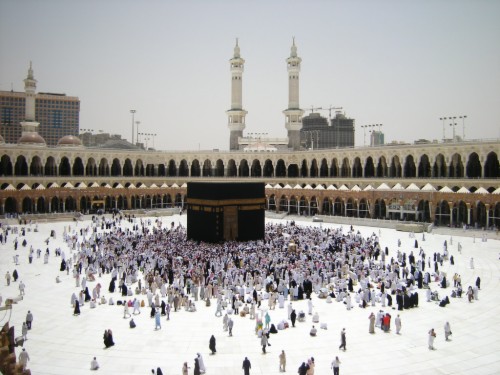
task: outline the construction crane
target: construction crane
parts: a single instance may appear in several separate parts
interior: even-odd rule
[[[329,111],[329,122],[331,122],[331,111],[334,110],[341,110],[344,108],[342,107],[333,107],[331,104],[329,108],[326,108],[324,109]]]
[[[321,107],[314,107],[312,104],[310,109],[312,114],[315,110],[323,110],[323,108]]]

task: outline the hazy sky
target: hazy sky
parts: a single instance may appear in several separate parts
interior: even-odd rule
[[[442,124],[439,117],[466,115],[465,138],[500,138],[500,0],[354,1],[177,1],[101,0],[97,1],[45,0],[0,0],[0,90],[9,90],[12,81],[15,91],[20,91],[31,59],[39,91],[62,92],[81,99],[80,127],[120,134],[131,140],[131,109],[136,109],[141,132],[157,134],[155,146],[160,149],[229,149],[226,109],[230,108],[230,73],[228,60],[232,57],[235,38],[239,37],[242,57],[246,60],[243,81],[243,106],[248,112],[245,132],[264,132],[277,137],[286,137],[283,111],[287,106],[288,95],[286,61],[294,35],[302,63],[300,82],[300,103],[302,108],[342,106],[346,114],[356,120],[356,145],[363,145],[363,125],[381,123],[387,140],[442,139]],[[446,136],[451,138],[452,128],[446,124]],[[462,135],[462,122],[455,129]]]

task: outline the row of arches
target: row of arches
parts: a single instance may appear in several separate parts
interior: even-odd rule
[[[453,202],[444,199],[434,202],[424,199],[404,199],[394,198],[386,199],[382,198],[370,199],[363,197],[330,196],[326,197],[315,196],[309,197],[301,195],[285,195],[271,194],[266,197],[266,209],[271,211],[310,216],[323,215],[425,222],[433,222],[438,225],[455,226],[470,225],[480,227],[500,226],[500,202],[489,204],[479,200],[471,203],[460,200]],[[78,211],[83,213],[99,209],[107,210],[146,209],[163,209],[177,207],[183,208],[186,200],[185,194],[181,192],[171,194],[91,195],[85,194],[79,197],[42,196],[36,197],[26,196],[22,198],[8,197],[2,200],[2,213],[49,213]]]
[[[500,227],[500,202],[490,205],[478,200],[472,205],[463,201],[451,202],[444,200],[434,203],[424,199],[420,200],[409,199],[404,202],[396,198],[391,200],[377,199],[373,202],[365,198],[358,199],[337,197],[333,198],[323,198],[299,196],[283,196],[271,195],[267,200],[266,206],[268,210],[290,214],[311,216],[319,215],[343,216],[348,217],[426,222],[433,221],[436,225],[445,226],[461,227],[465,224],[480,227]]]
[[[123,195],[99,197],[100,196],[84,196],[77,198],[71,196],[65,197],[61,197],[57,196],[49,197],[40,196],[35,198],[25,197],[19,200],[13,197],[6,198],[2,206],[4,213],[35,213],[39,214],[48,213],[75,212],[73,211],[86,212],[92,212],[98,209],[103,209],[105,212],[113,209],[125,210],[130,209],[163,209],[177,207],[184,208],[185,196],[180,193],[174,195],[166,194],[142,195],[135,195],[127,196]]]
[[[182,159],[178,161],[172,159],[164,163],[155,164],[145,163],[140,157],[134,161],[127,157],[123,161],[118,158],[105,158],[97,159],[90,157],[85,160],[81,157],[75,157],[72,161],[64,155],[59,162],[52,155],[42,161],[41,156],[34,156],[29,160],[23,155],[19,155],[14,161],[5,153],[0,159],[0,176],[131,176],[198,177],[348,177],[361,178],[380,177],[403,178],[500,178],[500,166],[497,153],[492,151],[487,154],[483,164],[476,152],[470,153],[465,161],[460,153],[453,154],[448,161],[442,153],[433,158],[426,154],[421,155],[417,160],[413,155],[408,155],[401,160],[398,155],[388,159],[384,156],[377,158],[369,156],[364,159],[357,157],[334,158],[330,160],[312,158],[311,160],[303,159],[297,162],[287,162],[283,159],[274,160],[257,158],[250,160],[243,158],[238,160],[232,159],[225,161],[221,159]]]

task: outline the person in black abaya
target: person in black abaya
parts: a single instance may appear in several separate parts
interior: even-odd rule
[[[410,304],[409,297],[407,293],[404,293],[403,298],[403,303],[404,309],[408,309],[410,308]]]
[[[396,296],[396,302],[398,306],[398,311],[402,311],[403,309],[403,298],[400,292],[398,292]]]
[[[447,283],[446,276],[443,276],[443,278],[441,282],[441,288],[445,288],[447,287]]]
[[[290,317],[292,325],[292,327],[295,327],[295,324],[297,315],[295,311],[296,310],[292,310]]]
[[[302,285],[299,285],[298,292],[298,300],[303,300],[304,298],[304,291]]]
[[[122,288],[122,296],[127,296],[128,289],[125,283],[124,282],[121,288]]]
[[[349,292],[353,292],[353,282],[352,278],[349,278],[348,283],[348,288]]]
[[[79,301],[77,300],[75,300],[74,307],[74,313],[73,315],[75,316],[80,315],[80,308]]]
[[[209,341],[209,348],[211,351],[211,353],[212,355],[216,353],[216,340],[214,336],[212,335]]]
[[[61,262],[60,271],[65,271],[66,269],[66,261],[63,259]]]
[[[162,299],[161,308],[161,315],[164,316],[166,315],[166,310],[165,312],[166,306],[165,300],[164,302]]]
[[[192,374],[197,375],[201,375],[200,369],[199,362],[198,358],[195,358],[194,361],[194,373]]]
[[[105,330],[103,338],[104,340],[105,347],[108,348],[115,345],[112,334],[112,332],[109,328],[108,330]]]
[[[110,293],[114,293],[116,287],[115,284],[115,279],[113,278],[110,282],[108,290]]]
[[[85,296],[85,302],[89,302],[92,299],[89,292],[88,287],[86,287],[84,292]]]

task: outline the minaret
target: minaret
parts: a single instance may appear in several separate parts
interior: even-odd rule
[[[36,87],[37,82],[34,77],[32,66],[31,60],[27,78],[24,79],[25,87],[25,120],[21,122],[22,132],[21,138],[18,141],[18,143],[26,144],[26,143],[42,145],[46,145],[45,141],[38,133],[39,124],[36,120],[35,113]]]
[[[293,37],[293,43],[291,49],[290,57],[287,58],[287,64],[289,83],[289,89],[288,108],[282,112],[286,115],[286,122],[285,126],[288,131],[288,148],[295,150],[300,150],[300,131],[302,127],[302,116],[304,112],[299,106],[299,78],[301,58],[297,56],[297,48],[295,45],[295,40]]]
[[[238,39],[236,39],[236,44],[234,48],[234,54],[232,59],[230,59],[231,79],[231,109],[226,112],[228,116],[228,125],[230,132],[230,150],[239,150],[238,138],[243,136],[243,131],[245,127],[245,117],[247,113],[242,107],[242,76],[244,69],[245,60],[240,57],[240,49],[238,45]]]

